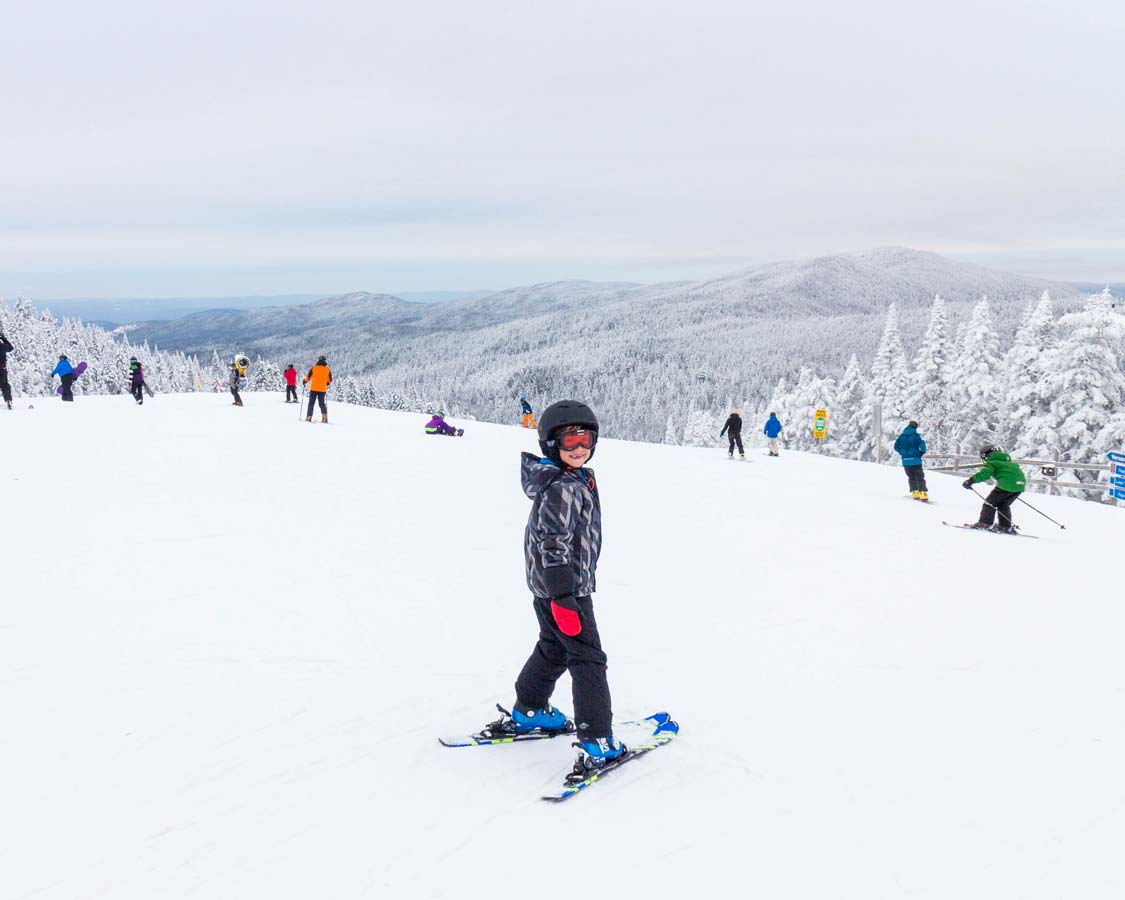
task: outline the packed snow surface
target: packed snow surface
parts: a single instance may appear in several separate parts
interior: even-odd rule
[[[602,496],[605,536],[596,604],[618,719],[666,709],[682,724],[677,739],[561,805],[541,803],[574,759],[567,741],[447,750],[436,737],[470,731],[492,718],[533,644],[537,627],[523,578],[522,533],[529,503],[519,487],[519,451],[536,447],[529,431],[469,422],[462,440],[424,436],[424,417],[331,405],[332,426],[306,425],[279,394],[250,394],[238,410],[222,395],[159,396],[137,409],[128,397],[17,401],[15,413],[0,412],[5,564],[0,622],[0,897],[42,900],[196,898],[457,898],[528,896],[840,898],[1119,898],[1124,896],[1125,620],[1120,583],[1122,511],[1069,499],[1029,497],[1068,528],[1063,532],[1017,503],[1018,522],[1039,541],[952,530],[939,522],[973,519],[978,503],[950,476],[930,475],[934,507],[909,501],[901,470],[799,454],[729,463],[724,451],[602,441],[593,462]],[[564,677],[554,700],[570,712],[569,681]]]

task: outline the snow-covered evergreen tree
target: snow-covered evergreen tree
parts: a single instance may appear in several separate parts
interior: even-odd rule
[[[976,305],[968,322],[964,325],[962,342],[956,362],[951,397],[951,421],[954,440],[959,441],[963,453],[971,453],[987,442],[1000,443],[999,424],[1000,390],[998,378],[1000,372],[999,341],[992,324],[988,298],[983,298]]]
[[[904,411],[904,418],[917,420],[930,448],[953,452],[949,431],[953,353],[954,349],[949,336],[948,316],[945,301],[937,294],[932,303],[929,325],[916,355]]]
[[[857,357],[854,353],[836,388],[833,404],[829,411],[829,435],[826,447],[832,454],[860,460],[874,460],[874,444],[871,390]]]
[[[1017,333],[1016,337],[1004,360],[1003,375],[1004,388],[999,431],[1003,445],[1024,458],[1050,458],[1050,454],[1059,447],[1055,420],[1051,410],[1052,390],[1059,385],[1054,375],[1058,368],[1056,359],[1058,340],[1058,328],[1049,294],[1045,291]]]
[[[883,439],[885,445],[897,437],[905,421],[910,383],[908,366],[899,331],[897,306],[893,302],[888,308],[884,329],[871,369],[871,387],[873,399],[882,404]],[[893,454],[884,454],[887,458]]]

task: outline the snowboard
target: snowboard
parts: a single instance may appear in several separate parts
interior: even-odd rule
[[[1038,536],[1031,535],[1020,532],[1010,533],[997,531],[991,528],[975,528],[969,524],[960,524],[943,521],[942,524],[950,527],[954,527],[960,529],[996,535],[1006,537],[1013,537],[1034,539],[1038,539]]]
[[[88,366],[87,362],[82,361],[75,367],[73,373],[75,377],[75,382],[72,382],[72,388],[78,377],[82,375],[86,370]],[[63,393],[63,389],[61,385],[56,390],[57,395],[61,396]]]

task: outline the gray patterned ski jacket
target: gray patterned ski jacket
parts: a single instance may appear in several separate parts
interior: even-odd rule
[[[595,572],[602,539],[600,503],[592,471],[586,468],[566,471],[555,464],[525,452],[520,463],[524,493],[534,501],[525,532],[525,557],[528,586],[535,596],[549,598],[570,594],[587,597],[596,590]]]

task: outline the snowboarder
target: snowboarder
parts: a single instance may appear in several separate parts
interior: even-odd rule
[[[521,396],[519,399],[522,411],[522,427],[532,429],[536,429],[537,425],[534,418],[532,407],[525,397]]]
[[[425,432],[428,434],[437,434],[451,436],[457,436],[457,429],[445,422],[443,412],[440,411],[433,414],[432,419],[425,425]]]
[[[728,451],[728,458],[733,459],[734,448],[737,445],[741,460],[746,458],[741,438],[741,434],[742,422],[739,409],[733,408],[720,433],[720,439],[727,433],[729,442]]]
[[[539,627],[538,641],[515,682],[516,698],[507,727],[514,733],[569,730],[574,725],[549,702],[558,678],[567,670],[571,674],[576,728],[586,768],[595,768],[626,753],[628,748],[613,739],[611,701],[606,672],[607,658],[602,648],[592,602],[601,540],[600,500],[593,472],[584,467],[596,450],[599,428],[596,416],[585,403],[569,400],[553,404],[544,411],[537,430],[542,457],[523,452],[521,463],[522,487],[532,503],[524,540],[526,574]]]
[[[240,394],[240,386],[246,368],[240,368],[239,364],[245,357],[232,358],[230,365],[230,375],[229,379],[230,391],[234,399],[232,405],[242,407],[243,403]]]
[[[0,332],[0,390],[8,410],[12,410],[12,392],[8,378],[7,365],[7,354],[13,351],[14,347],[2,332]]]
[[[322,423],[328,423],[328,416],[326,402],[326,393],[332,380],[331,371],[327,363],[326,357],[322,355],[318,359],[315,365],[311,367],[302,383],[309,385],[309,399],[306,416],[306,422],[311,422],[315,403],[319,402],[322,418]]]
[[[289,363],[283,374],[286,385],[286,403],[292,402],[299,403],[296,386],[298,374],[293,363]]]
[[[775,413],[771,412],[763,430],[768,440],[769,456],[775,457],[779,456],[778,445],[778,437],[783,427]]]
[[[912,419],[894,443],[894,449],[901,457],[912,497],[917,500],[928,501],[928,493],[924,474],[922,458],[927,451],[926,443],[917,431],[918,423]]]
[[[70,363],[66,354],[60,354],[56,366],[52,371],[51,376],[59,375],[62,385],[62,400],[65,402],[73,402],[72,386],[77,377],[74,373],[74,368]]]
[[[131,357],[129,366],[130,372],[130,391],[136,402],[139,406],[143,404],[144,391],[145,385],[143,368],[135,356]]]
[[[971,525],[975,528],[992,528],[997,512],[1000,518],[994,530],[1004,533],[1014,533],[1016,529],[1011,517],[1010,507],[1026,488],[1026,477],[1019,465],[1011,461],[1011,456],[990,443],[980,449],[982,467],[980,471],[963,482],[962,487],[972,491],[974,484],[993,479],[997,483],[983,503],[978,521]]]

